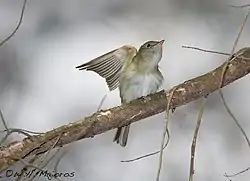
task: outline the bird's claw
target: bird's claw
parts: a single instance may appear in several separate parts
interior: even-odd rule
[[[143,96],[141,97],[143,102],[148,101],[146,100],[150,100],[151,99],[146,96]]]

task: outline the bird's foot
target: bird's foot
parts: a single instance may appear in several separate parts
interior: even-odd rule
[[[146,101],[151,99],[151,98],[146,96],[142,96],[141,98],[143,102],[147,102]]]

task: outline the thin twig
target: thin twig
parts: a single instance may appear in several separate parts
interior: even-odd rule
[[[213,53],[222,55],[226,55],[227,56],[231,54],[217,51],[202,49],[197,47],[191,46],[184,46],[186,45],[182,46],[182,48],[184,48],[196,50],[208,53]]]
[[[241,171],[231,175],[229,175],[225,173],[224,176],[228,178],[237,176],[242,174],[250,170],[250,167],[247,168]]]
[[[161,152],[159,151],[161,150],[154,152],[138,157],[134,158],[135,159],[125,160],[120,161],[122,162],[130,162],[137,161],[141,159],[155,155]],[[167,141],[164,146],[163,149],[165,149],[169,142],[170,138],[169,132],[167,131],[168,138]]]
[[[52,150],[53,149],[60,139],[62,135],[62,132],[57,138],[50,149],[51,150],[48,150],[43,159],[44,160],[45,160],[49,157],[48,156]],[[45,167],[48,163],[48,161],[46,165],[45,163]],[[50,161],[50,160],[51,159],[47,160]],[[43,161],[40,162],[43,163]],[[59,147],[59,149],[60,149],[60,148]]]
[[[107,94],[105,94],[102,99],[98,107],[97,111],[99,111],[101,108],[107,96]]]
[[[13,37],[18,30],[22,22],[24,14],[26,3],[27,5],[27,0],[24,0],[22,8],[21,13],[18,24],[17,25],[13,32],[2,41],[0,43],[0,47],[2,46],[9,40]],[[5,128],[7,132],[6,136],[0,141],[0,145],[4,142],[11,133],[10,133],[6,123],[3,117],[2,111],[0,109],[1,118]]]
[[[234,5],[229,5],[230,7],[237,8],[243,8],[250,7],[250,4],[245,4],[247,5],[238,5],[240,6]]]
[[[8,128],[8,130],[4,130],[0,131],[1,132],[13,131],[12,132],[12,133],[14,132],[18,132],[16,133],[20,132],[24,132],[32,134],[43,134],[43,132],[36,132],[24,129],[16,128]]]
[[[220,90],[219,92],[222,99],[222,101],[226,109],[226,110],[234,121],[235,123],[242,133],[249,147],[250,147],[250,141],[245,131],[242,127],[237,119],[232,112],[228,106],[224,97],[224,96]]]
[[[229,53],[225,53],[217,51],[215,51],[204,49],[198,47],[190,46],[182,46],[182,48],[184,48],[196,50],[201,51],[207,53],[213,53],[223,55],[229,56],[231,54]],[[238,55],[234,54],[233,55],[235,58],[237,58],[235,57],[247,60],[250,60],[250,58],[242,56],[240,55],[242,54],[236,54]]]
[[[242,24],[241,25],[235,41],[230,55],[223,68],[220,84],[220,88],[222,87],[225,74],[226,71],[231,60],[237,45],[240,37],[243,31],[245,25],[250,14],[250,7],[249,9]],[[247,136],[247,135],[242,127],[239,122],[233,114],[228,105],[227,104],[222,91],[223,90],[219,89],[219,92],[223,103],[227,111],[234,121],[242,133],[245,139],[249,146],[250,148],[250,142]],[[236,55],[234,58],[235,58],[238,56]]]
[[[1,109],[0,108],[0,113],[1,121],[2,121],[4,126],[7,133],[4,137],[5,138],[1,139],[0,143],[0,147],[3,143],[11,133],[10,132],[8,128],[7,124],[5,120]]]
[[[9,40],[13,37],[18,30],[23,20],[24,13],[25,11],[25,7],[27,3],[27,0],[24,0],[21,12],[20,18],[18,23],[16,27],[12,33],[1,42],[0,43],[0,47]]]
[[[197,121],[193,137],[191,148],[191,153],[190,164],[189,181],[193,181],[194,169],[194,160],[195,156],[196,144],[197,139],[200,126],[201,122],[205,107],[205,105],[207,98],[204,98],[201,103],[199,112]]]
[[[9,134],[16,133],[22,134],[32,139],[32,135],[31,135],[27,132],[31,132],[33,131],[28,131],[23,129],[13,128],[11,129],[7,129],[3,131],[0,132],[4,132],[7,131],[6,135],[4,137],[0,142],[0,145],[4,143],[3,142],[11,135]],[[33,133],[40,134],[40,133],[33,132]]]
[[[1,109],[0,108],[0,113],[1,121],[2,121],[6,131],[8,134],[9,130],[7,124],[5,120]],[[0,143],[0,145],[1,145],[1,144]]]
[[[156,181],[159,181],[160,179],[160,174],[162,165],[163,155],[165,140],[166,134],[167,134],[169,139],[170,139],[169,134],[170,136],[168,128],[169,118],[169,111],[171,102],[173,98],[174,93],[177,88],[177,85],[173,90],[170,95],[169,101],[167,105],[165,117],[164,131],[163,132],[161,145],[159,158],[159,162],[158,166],[157,175]]]

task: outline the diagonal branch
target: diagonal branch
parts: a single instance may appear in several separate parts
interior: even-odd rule
[[[171,93],[172,89],[167,91],[161,91],[143,98],[132,101],[131,103],[105,110],[98,111],[92,115],[78,121],[57,128],[42,134],[32,136],[21,141],[14,142],[6,147],[0,147],[0,172],[8,168],[8,167],[21,159],[31,155],[43,153],[51,149],[52,144],[56,147],[62,146],[81,139],[92,137],[112,129],[127,125],[153,115],[166,111],[167,106]],[[202,75],[178,85],[175,91],[170,105],[170,109],[181,106],[197,99],[208,95],[215,91],[220,87],[221,79],[226,61],[222,65],[206,74]],[[239,55],[239,57],[235,57],[229,62],[228,67],[224,75],[224,79],[221,86],[223,87],[244,76],[250,73],[250,47],[244,48],[234,55]],[[53,144],[57,141],[56,145]]]

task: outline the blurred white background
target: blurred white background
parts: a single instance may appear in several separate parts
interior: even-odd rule
[[[0,105],[9,127],[16,127],[41,132],[72,122],[90,115],[95,112],[103,96],[109,94],[102,108],[110,108],[120,104],[118,90],[109,92],[104,80],[92,72],[79,72],[74,67],[102,54],[125,44],[130,44],[138,47],[146,41],[165,39],[163,59],[160,64],[165,80],[163,88],[167,89],[186,80],[205,73],[221,64],[227,58],[220,55],[209,54],[181,48],[183,44],[230,53],[240,25],[244,18],[247,10],[228,7],[228,5],[240,5],[250,3],[246,0],[126,0],[97,0],[87,1],[73,0],[69,1],[63,0],[29,0],[26,9],[23,22],[20,29],[12,39],[0,49]],[[91,139],[82,140],[70,145],[70,149],[59,165],[58,172],[75,172],[75,177],[61,180],[83,181],[122,181],[155,180],[158,166],[158,155],[131,163],[120,163],[121,160],[130,159],[159,149],[160,145],[164,122],[164,114],[160,114],[134,124],[133,123],[128,145],[124,149],[112,142],[115,130],[110,131]],[[209,181],[213,180],[220,181],[229,180],[222,175],[238,172],[250,166],[249,148],[240,132],[223,106],[217,91],[209,97],[197,142],[195,165],[195,180]],[[198,112],[199,101],[192,103],[177,109],[170,119],[170,130],[171,138],[170,143],[165,151],[161,179],[167,181],[183,181],[188,179],[191,143]],[[246,76],[223,89],[228,104],[250,137],[249,114],[249,83],[250,77]],[[0,0],[0,39],[4,39],[15,27],[18,21],[23,1],[9,0]],[[240,39],[237,49],[248,46],[250,42],[250,18]],[[249,172],[231,179],[235,181],[248,181],[250,176]],[[23,138],[21,135],[13,135],[9,141]],[[54,159],[47,169],[53,168]],[[37,180],[45,180],[44,176]],[[0,128],[4,129],[1,123]]]

